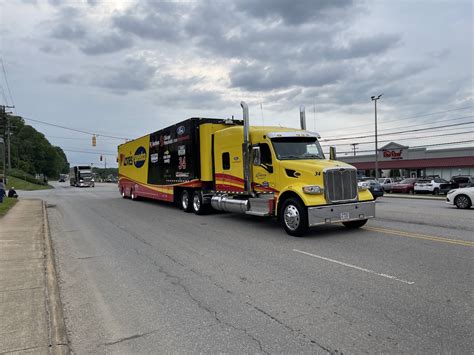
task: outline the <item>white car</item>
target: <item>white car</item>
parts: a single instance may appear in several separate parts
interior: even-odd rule
[[[431,193],[435,195],[439,194],[441,189],[442,190],[449,185],[449,182],[443,179],[436,177],[437,178],[427,179],[421,179],[414,184],[414,193]]]
[[[465,188],[460,188],[449,191],[447,195],[446,203],[454,205],[461,209],[468,209],[471,207],[474,200],[474,187],[467,187]]]

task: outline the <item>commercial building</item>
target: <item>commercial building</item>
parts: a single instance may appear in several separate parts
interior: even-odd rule
[[[474,147],[453,148],[445,149],[412,148],[392,142],[379,149],[378,156],[378,167],[381,172],[380,176],[387,177],[420,177],[430,175],[438,175],[442,178],[449,180],[452,176],[459,175],[474,175]],[[366,176],[375,176],[375,154],[370,155],[338,156],[339,160],[344,161],[354,166]]]

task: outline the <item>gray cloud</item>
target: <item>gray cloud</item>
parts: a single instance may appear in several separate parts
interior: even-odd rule
[[[257,1],[249,0],[241,0],[237,2],[237,8],[254,17],[262,19],[272,19],[276,21],[280,20],[289,25],[298,25],[313,21],[324,21],[333,10],[338,10],[347,8],[352,5],[352,0],[320,0],[316,1],[312,0],[286,1],[288,0],[261,0]]]
[[[178,3],[166,2],[143,1],[133,8],[119,15],[113,16],[112,21],[115,26],[125,33],[130,33],[145,39],[172,41],[182,38],[182,13],[183,5]]]
[[[130,47],[134,44],[131,38],[127,36],[122,34],[113,33],[100,37],[100,36],[92,38],[87,39],[83,45],[80,48],[82,52],[88,55],[98,55],[102,54],[113,53]]]
[[[67,73],[53,76],[49,76],[45,78],[46,82],[56,84],[66,85],[69,84],[74,84],[77,80],[76,76],[74,74]]]
[[[77,23],[61,23],[56,26],[52,29],[51,35],[53,38],[67,40],[75,40],[82,39],[86,36],[86,31],[85,27],[81,24]]]
[[[156,67],[147,63],[145,60],[135,58],[133,59],[128,59],[120,66],[108,68],[99,71],[97,67],[95,70],[94,77],[90,78],[89,82],[91,85],[100,87],[111,90],[118,94],[124,94],[130,91],[143,91],[149,88],[154,78],[157,71]]]
[[[238,87],[250,91],[261,91],[272,90],[295,86],[309,87],[321,87],[327,85],[336,83],[344,77],[346,71],[344,67],[330,66],[316,66],[294,69],[287,65],[283,64],[279,66],[266,66],[259,64],[254,64],[240,63],[232,68],[230,73],[231,87]]]

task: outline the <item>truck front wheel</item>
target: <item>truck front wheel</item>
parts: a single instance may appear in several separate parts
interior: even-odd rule
[[[308,228],[308,214],[306,208],[302,202],[298,199],[294,198],[289,198],[284,201],[281,210],[281,214],[280,218],[284,228],[287,233],[292,236],[303,236],[307,232]]]
[[[367,223],[368,220],[366,219],[362,220],[358,220],[354,221],[344,222],[343,223],[344,226],[350,229],[355,229],[359,228],[363,226]]]

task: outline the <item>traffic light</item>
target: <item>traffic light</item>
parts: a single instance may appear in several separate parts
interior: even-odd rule
[[[96,137],[94,134],[92,137],[92,146],[95,147],[96,145]]]

